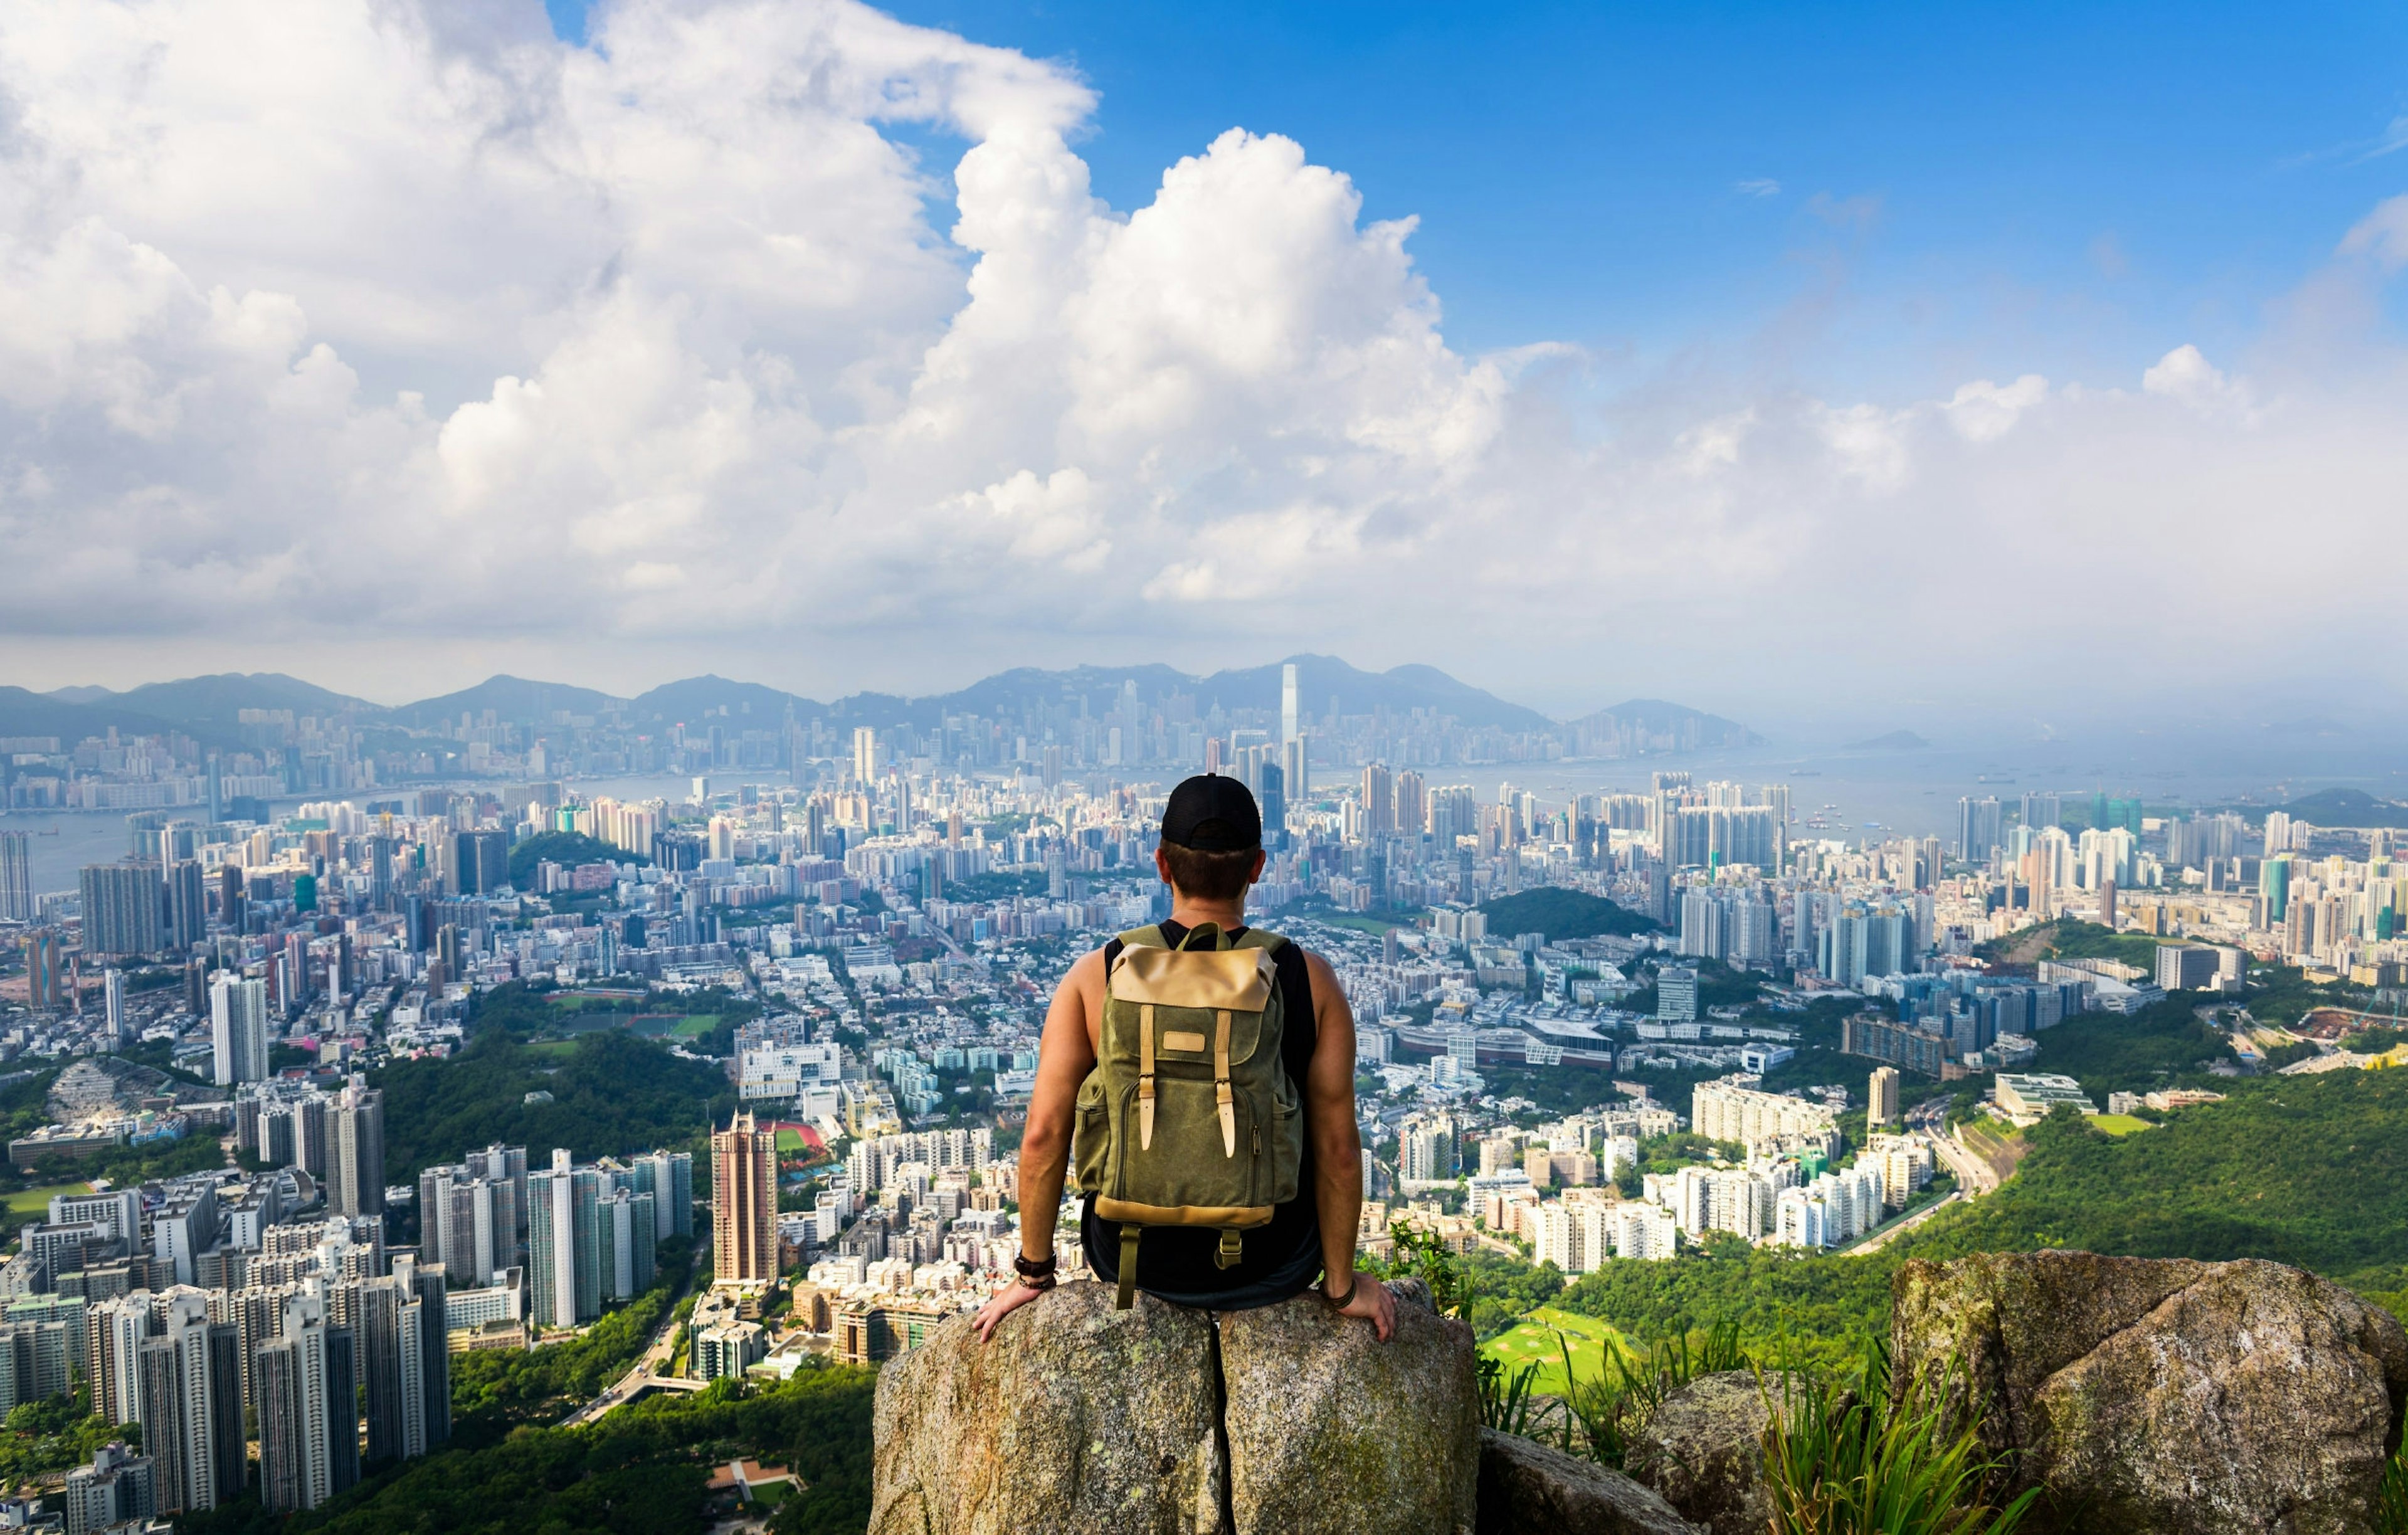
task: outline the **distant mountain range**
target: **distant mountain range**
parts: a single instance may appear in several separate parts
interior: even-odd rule
[[[1664,700],[1634,699],[1572,722],[1559,722],[1423,665],[1367,673],[1335,657],[1301,653],[1283,663],[1194,676],[1163,665],[1008,669],[953,693],[913,697],[862,692],[826,703],[764,685],[707,675],[673,681],[626,699],[575,685],[497,675],[467,689],[389,708],[279,673],[220,674],[143,685],[122,693],[82,685],[42,693],[0,686],[0,737],[53,736],[71,741],[115,727],[129,735],[180,730],[212,745],[237,742],[242,710],[350,717],[358,725],[420,729],[486,712],[523,724],[616,715],[625,726],[644,731],[714,717],[765,721],[820,718],[845,724],[936,726],[945,715],[990,714],[1084,699],[1089,712],[1103,713],[1130,687],[1148,704],[1184,695],[1199,716],[1243,710],[1276,713],[1282,706],[1283,665],[1297,667],[1300,708],[1307,715],[1428,712],[1451,716],[1466,725],[1517,732],[1579,729],[1607,722],[1707,748],[1755,744],[1761,739],[1733,722]]]

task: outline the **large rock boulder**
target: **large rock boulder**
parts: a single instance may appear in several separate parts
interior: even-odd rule
[[[1484,1428],[1481,1431],[1477,1535],[1705,1535],[1656,1494],[1628,1477],[1528,1439]]]
[[[1703,1375],[1668,1394],[1645,1426],[1634,1436],[1624,1459],[1630,1475],[1654,1489],[1685,1518],[1719,1535],[1756,1535],[1768,1528],[1774,1509],[1765,1480],[1763,1440],[1772,1415],[1785,1401],[1786,1380],[1779,1375],[1760,1378],[1751,1370]]]
[[[1990,1400],[1985,1434],[2009,1466],[2000,1491],[2044,1487],[2049,1521],[2069,1531],[2153,1531],[2164,1535],[2335,1535],[2370,1528],[2387,1454],[2398,1443],[2408,1394],[2408,1335],[2389,1313],[2312,1274],[2255,1259],[2220,1264],[2045,1253],[1980,1255],[1943,1265],[1909,1261],[1894,1278],[1892,1354],[1896,1368],[1921,1381],[1950,1380],[1956,1404]]]
[[[1225,1463],[1219,1448],[1212,1326],[1204,1315],[1140,1296],[1128,1313],[1114,1312],[1112,1289],[1099,1284],[1068,1284],[1003,1319],[991,1342],[982,1343],[968,1316],[945,1324],[924,1345],[882,1366],[874,1400],[874,1496],[868,1535],[1025,1535],[1031,1530],[1111,1531],[1114,1535],[1216,1535],[1221,1527]]]
[[[1471,1535],[1475,1523],[1480,1426],[1473,1336],[1464,1322],[1437,1316],[1418,1281],[1397,1284],[1396,1330],[1384,1344],[1365,1322],[1340,1317],[1313,1292],[1259,1310],[1222,1313],[1219,1320],[1233,1521],[1238,1535]]]
[[[872,1535],[1022,1535],[1030,1530],[1142,1535],[1471,1535],[1474,1526],[1480,1426],[1471,1338],[1464,1325],[1436,1316],[1418,1284],[1402,1284],[1396,1337],[1382,1345],[1367,1323],[1339,1317],[1312,1295],[1257,1311],[1210,1315],[1140,1296],[1132,1312],[1114,1313],[1109,1286],[1068,1283],[1007,1317],[984,1345],[966,1316],[940,1327],[923,1346],[884,1365],[876,1393]]]

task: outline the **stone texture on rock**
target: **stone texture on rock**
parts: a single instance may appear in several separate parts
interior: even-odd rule
[[[1531,1440],[1484,1428],[1481,1432],[1477,1535],[1706,1535],[1655,1492],[1626,1476]]]
[[[1366,1322],[1340,1317],[1313,1292],[1259,1310],[1222,1313],[1219,1323],[1232,1509],[1237,1535],[1472,1535],[1476,1513],[1480,1427],[1473,1337],[1465,1323],[1437,1316],[1418,1281],[1397,1284],[1396,1334],[1383,1344]]]
[[[2386,1457],[2398,1442],[2408,1394],[2408,1336],[2395,1318],[2319,1277],[2257,1259],[2220,1264],[2045,1253],[1979,1255],[1942,1265],[1911,1260],[1894,1276],[1892,1352],[1895,1367],[1921,1379],[1940,1379],[1955,1361],[1956,1400],[1988,1399],[1991,1448],[2012,1460],[2006,1487],[2043,1486],[2057,1528],[2080,1531],[2147,1530],[2167,1535],[2335,1535],[2370,1528]]]
[[[1026,1535],[1033,1531],[1109,1531],[1112,1535],[1214,1535],[1221,1528],[1224,1466],[1218,1445],[1211,1323],[1204,1315],[1140,1296],[1130,1312],[1115,1313],[1111,1288],[1093,1283],[1067,1284],[1003,1319],[992,1342],[982,1345],[968,1315],[946,1324],[924,1345],[883,1365],[876,1391],[874,1483],[869,1535]]]
[[[1768,1528],[1774,1509],[1765,1482],[1763,1439],[1772,1413],[1784,1401],[1785,1378],[1777,1375],[1761,1378],[1751,1370],[1703,1375],[1669,1394],[1631,1443],[1624,1461],[1631,1476],[1657,1492],[1684,1517],[1720,1535],[1755,1535]]]

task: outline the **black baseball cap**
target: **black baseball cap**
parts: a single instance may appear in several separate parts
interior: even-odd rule
[[[1166,805],[1161,828],[1161,841],[1202,852],[1250,852],[1261,849],[1262,825],[1259,809],[1252,794],[1239,779],[1216,774],[1192,776],[1175,786]]]

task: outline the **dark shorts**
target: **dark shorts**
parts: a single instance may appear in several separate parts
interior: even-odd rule
[[[1284,1222],[1275,1218],[1272,1225],[1246,1234],[1244,1261],[1231,1270],[1219,1270],[1211,1255],[1219,1241],[1217,1230],[1151,1227],[1140,1241],[1138,1288],[1161,1299],[1190,1308],[1216,1311],[1243,1311],[1275,1304],[1310,1289],[1324,1270],[1317,1219]],[[1118,1225],[1098,1219],[1091,1197],[1082,1202],[1081,1228],[1087,1265],[1101,1282],[1117,1284],[1119,1278],[1120,1233]],[[1312,1208],[1309,1198],[1294,1202],[1309,1212]],[[1281,1240],[1278,1249],[1262,1245]],[[1282,1206],[1282,1215],[1295,1207]]]

